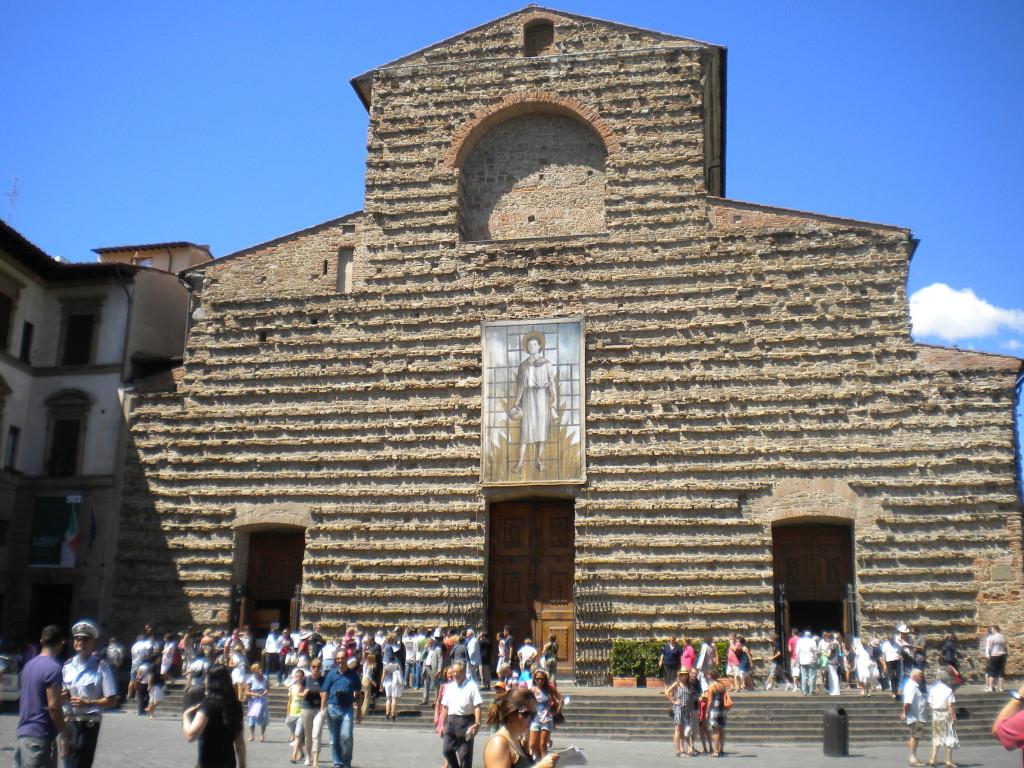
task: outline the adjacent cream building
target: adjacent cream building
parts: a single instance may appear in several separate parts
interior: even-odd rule
[[[172,272],[103,258],[100,263],[69,263],[53,259],[7,225],[0,222],[0,434],[3,464],[0,475],[0,625],[7,640],[37,639],[39,629],[53,620],[66,626],[73,617],[89,616],[107,623],[117,532],[118,487],[125,435],[122,394],[124,383],[181,362],[188,292]],[[183,269],[211,259],[207,249],[189,244],[137,247],[140,252],[168,253],[172,265]]]

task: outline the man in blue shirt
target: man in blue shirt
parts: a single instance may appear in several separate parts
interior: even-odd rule
[[[61,753],[66,754],[68,739],[68,731],[63,714],[61,699],[62,681],[61,666],[57,657],[66,642],[65,630],[55,625],[43,628],[40,641],[42,652],[24,665],[21,675],[21,691],[19,705],[19,723],[16,733],[14,764],[16,768],[57,768],[57,736],[62,736],[64,747]]]
[[[110,666],[93,653],[100,628],[88,619],[73,624],[72,635],[75,654],[63,666],[63,684],[65,695],[65,712],[71,736],[71,745],[66,751],[65,768],[92,768],[96,750],[103,711],[117,704],[117,687]]]
[[[353,715],[356,722],[361,722],[361,707],[363,696],[360,676],[356,669],[358,662],[356,657],[348,658],[343,648],[336,654],[336,666],[327,676],[322,687],[321,700],[321,713],[326,713],[332,744],[332,754],[333,768],[351,768],[353,749]]]

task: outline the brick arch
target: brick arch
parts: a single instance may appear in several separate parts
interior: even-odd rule
[[[313,526],[313,521],[311,511],[306,505],[295,503],[283,503],[272,505],[238,505],[235,509],[235,517],[231,524],[232,528],[249,531],[274,528],[291,529],[307,529]]]
[[[445,167],[451,170],[459,169],[477,141],[493,127],[511,118],[533,114],[553,114],[574,118],[591,128],[600,138],[609,156],[615,153],[621,148],[611,129],[594,108],[585,105],[577,100],[549,92],[524,92],[503,97],[500,101],[480,111],[456,132],[451,145],[442,162]]]
[[[776,525],[815,523],[859,522],[866,525],[874,513],[879,511],[874,503],[858,495],[844,480],[832,478],[808,478],[804,479],[789,479],[781,481],[774,486],[771,493],[754,501],[750,507],[750,512],[763,521],[767,530]]]

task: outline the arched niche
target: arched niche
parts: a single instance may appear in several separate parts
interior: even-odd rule
[[[443,164],[459,172],[460,231],[465,241],[496,240],[568,236],[605,232],[606,161],[610,153],[619,149],[610,130],[593,109],[566,98],[550,94],[532,93],[512,95],[484,110],[459,131]]]

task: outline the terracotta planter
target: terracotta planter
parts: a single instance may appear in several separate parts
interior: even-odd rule
[[[664,680],[660,678],[647,678],[646,683],[646,687],[649,689],[663,690],[665,686]]]
[[[612,686],[615,688],[637,688],[637,679],[634,677],[612,677]]]

